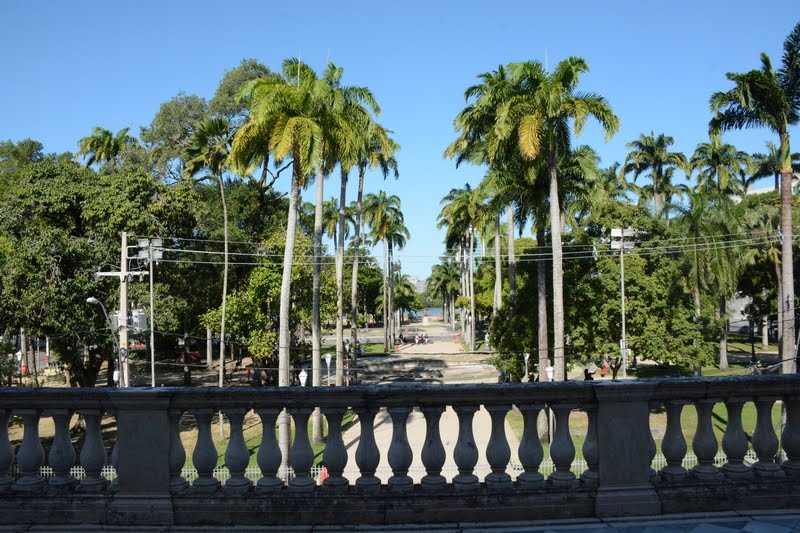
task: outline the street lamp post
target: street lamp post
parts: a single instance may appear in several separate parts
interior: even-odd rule
[[[548,407],[548,429],[549,441],[551,444],[553,440],[554,422],[553,411],[551,407]],[[552,382],[554,374],[554,369],[552,365],[550,365],[548,360],[548,365],[545,370],[547,377],[548,382]]]
[[[87,297],[86,302],[91,305],[99,305],[106,320],[112,337],[112,341],[117,358],[117,368],[114,373],[114,380],[119,387],[120,383],[120,370],[122,367],[122,350],[121,348],[111,321],[109,317],[106,309],[102,302],[95,297]],[[123,379],[122,383],[123,387],[125,383]]]
[[[525,377],[528,378],[528,382],[529,380],[529,374],[528,365],[530,356],[530,352],[524,352],[525,370]]]
[[[145,238],[138,239],[139,254],[139,258],[146,258],[149,265],[149,288],[150,310],[150,335],[151,369],[151,386],[155,387],[155,370],[154,321],[154,292],[153,269],[153,262],[162,258],[163,251],[161,249],[163,244],[162,239],[158,238],[151,239]]]
[[[628,228],[613,228],[611,231],[612,242],[611,243],[611,249],[619,249],[620,253],[621,305],[621,331],[620,350],[623,364],[622,366],[623,378],[627,378],[628,353],[626,335],[625,289],[624,260],[624,250],[633,248],[633,242],[625,242],[625,237],[635,237],[635,230]]]
[[[327,367],[327,380],[328,386],[330,386],[331,376],[330,368],[331,362],[332,357],[330,353],[326,353],[325,356],[326,363]]]

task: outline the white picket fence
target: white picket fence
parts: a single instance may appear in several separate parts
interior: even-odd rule
[[[260,469],[255,464],[247,467],[244,475],[254,483],[262,477]],[[222,466],[214,469],[213,474],[215,478],[224,483],[230,478],[230,473],[227,467]],[[585,460],[581,458],[573,461],[571,469],[578,476],[588,468]],[[554,465],[551,459],[547,457],[540,466],[539,470],[546,478],[554,469]],[[350,465],[345,469],[344,476],[352,481],[358,478],[360,473],[356,465]],[[666,466],[666,458],[658,453],[651,464],[652,468],[657,471]],[[184,467],[181,474],[190,482],[198,477],[197,469],[191,467]],[[425,475],[425,468],[421,465],[413,465],[409,470],[410,476],[417,479]],[[448,480],[458,474],[457,466],[453,465],[446,465],[441,472]],[[683,460],[683,467],[689,469],[697,464],[697,457],[692,454],[687,454]],[[116,477],[116,472],[113,466],[107,465],[102,469],[102,473],[108,480],[113,481]],[[380,479],[385,479],[393,474],[388,466],[378,467],[376,474]],[[86,475],[82,466],[74,466],[71,470],[71,474],[78,479],[82,479]],[[718,467],[722,466],[728,460],[723,452],[718,452],[713,463]],[[745,464],[751,464],[757,461],[757,457],[754,451],[749,450],[745,457]],[[40,472],[45,479],[53,476],[53,469],[48,466],[42,466]],[[312,477],[319,480],[322,470],[322,466],[314,466],[311,470]],[[291,479],[295,475],[290,467],[279,475],[285,480]],[[16,479],[20,474],[18,466],[14,465],[9,473]],[[510,469],[521,473],[523,469],[520,464],[512,462]],[[489,470],[489,465],[477,465],[476,470]]]

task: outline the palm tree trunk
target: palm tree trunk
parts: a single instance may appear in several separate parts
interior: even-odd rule
[[[388,261],[387,244],[384,239],[383,246],[384,259],[383,280],[383,317],[384,351],[388,353],[390,351],[391,347],[389,343],[388,328],[388,323],[389,319],[388,314]]]
[[[299,199],[302,174],[300,170],[300,159],[299,154],[295,154],[295,161],[293,171],[287,225],[282,277],[279,319],[279,386],[284,387],[289,386],[290,360],[290,327],[291,281]],[[280,438],[279,445],[282,456],[282,468],[286,468],[289,451],[289,422],[287,414],[284,409],[280,414],[279,427]]]
[[[508,211],[508,265],[509,287],[509,319],[514,311],[516,300],[516,285],[515,272],[516,268],[515,247],[514,243],[515,239],[514,233],[515,229],[514,224],[514,215],[513,204],[509,204],[507,211]]]
[[[494,234],[495,244],[494,248],[495,254],[495,282],[493,308],[493,316],[496,316],[502,304],[502,270],[500,234],[500,217],[499,214],[495,217],[495,230]]]
[[[351,284],[351,344],[353,351],[353,365],[357,367],[358,345],[358,324],[357,319],[358,313],[357,306],[359,253],[362,210],[362,201],[365,171],[360,169],[356,206],[355,229],[354,234],[353,261]]]
[[[554,325],[554,381],[564,381],[566,377],[565,356],[564,316],[563,299],[563,275],[561,229],[561,217],[559,200],[555,150],[551,150],[549,158],[550,193],[550,216],[553,259],[553,303]]]
[[[726,303],[726,299],[725,295],[720,295],[719,304],[719,309],[720,317],[723,321],[723,328],[720,340],[720,352],[719,369],[724,370],[729,368],[727,348],[727,339],[729,324],[730,322],[727,316]]]
[[[539,378],[540,382],[544,382],[549,381],[545,370],[550,364],[549,356],[548,337],[547,291],[546,288],[546,262],[540,259],[537,263],[537,276],[538,330]],[[545,229],[543,223],[541,222],[537,224],[537,247],[540,258],[545,245]]]
[[[784,310],[782,303],[784,299],[783,273],[781,264],[775,264],[776,276],[777,296],[778,300],[777,304],[777,316],[778,326],[777,330],[778,340],[777,338],[778,348],[779,360],[783,361],[784,348],[783,344],[785,319]]]
[[[389,282],[388,295],[388,304],[389,326],[388,330],[390,343],[390,349],[393,345],[395,340],[395,327],[394,304],[394,281],[393,258],[393,244],[390,238],[388,241],[388,278]]]
[[[782,364],[781,371],[785,374],[794,374],[797,370],[795,355],[795,318],[793,261],[792,194],[791,185],[793,174],[791,167],[791,156],[789,148],[789,133],[784,133],[781,137],[782,164],[781,175],[781,222],[782,242],[781,259],[783,296],[779,306],[783,311],[783,336],[781,340],[782,352]]]
[[[470,310],[470,350],[474,352],[475,351],[476,335],[476,323],[475,310],[474,287],[474,231],[470,231],[469,242],[469,262],[468,266],[469,288]]]
[[[768,317],[764,317],[759,321],[762,325],[762,336],[761,344],[762,350],[767,350],[769,342],[769,322]],[[767,289],[762,290],[762,294],[764,301],[767,301]]]
[[[341,173],[340,196],[338,224],[338,237],[336,245],[336,283],[337,305],[336,334],[337,366],[337,373],[340,366],[339,360],[344,358],[343,337],[344,292],[343,281],[344,273],[343,269],[344,251],[345,229],[346,189],[348,178],[348,173],[342,168]],[[351,350],[355,352],[355,345],[352,345]]]
[[[224,261],[223,286],[221,312],[220,341],[220,362],[219,385],[221,388],[224,383],[225,359],[225,342],[226,302],[228,279],[228,266],[229,262],[228,247],[229,242],[228,221],[226,201],[224,191],[224,180],[220,174],[218,178],[220,189],[220,193],[223,211],[224,235]]]
[[[323,222],[324,176],[321,166],[316,171],[317,176],[315,206],[313,252],[312,311],[312,386],[321,386],[321,328],[320,305],[321,270]],[[323,423],[320,409],[315,408],[312,419],[312,436],[315,442],[322,442],[323,436]]]

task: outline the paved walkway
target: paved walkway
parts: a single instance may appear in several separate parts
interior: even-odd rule
[[[420,457],[426,434],[425,416],[415,409],[408,417],[406,428],[409,442],[413,452],[413,459],[409,474],[417,483],[426,473]],[[440,433],[447,457],[442,473],[449,480],[458,473],[453,457],[453,452],[458,436],[458,419],[453,409],[449,406],[442,415],[440,423]],[[376,474],[384,483],[392,474],[388,462],[387,455],[392,436],[392,420],[384,408],[376,416],[374,428],[376,442],[381,453],[381,460]],[[475,473],[481,479],[490,472],[485,454],[491,432],[491,420],[488,412],[482,408],[473,416],[473,435],[479,451],[479,458]],[[399,352],[399,356],[418,356],[445,357],[441,354],[458,354],[461,350],[460,344],[452,341],[437,341],[429,344],[407,345]],[[353,482],[360,475],[355,460],[355,455],[360,438],[360,423],[355,423],[342,435],[348,451],[348,464],[344,475]],[[471,372],[463,374],[448,375],[446,383],[473,383],[482,379],[475,371],[481,372],[480,365],[474,365]],[[517,451],[520,443],[507,421],[505,427],[506,437],[511,448],[511,464],[518,464]],[[489,382],[496,382],[496,374],[488,373],[482,378]],[[512,471],[510,465],[508,471],[514,479],[517,473]]]

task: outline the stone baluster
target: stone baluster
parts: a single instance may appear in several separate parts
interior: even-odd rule
[[[565,404],[555,404],[550,407],[554,413],[555,419],[555,429],[550,448],[550,455],[555,466],[555,470],[549,477],[550,482],[557,487],[572,487],[576,482],[576,475],[570,470],[575,456],[575,450],[569,430],[569,417],[572,409],[577,406]]]
[[[713,431],[712,420],[713,407],[718,401],[714,399],[701,399],[694,402],[697,415],[697,428],[692,443],[692,448],[699,463],[691,469],[691,474],[698,479],[704,481],[718,481],[723,477],[719,470],[714,464],[715,457],[718,450],[718,443]]]
[[[743,428],[741,415],[745,398],[728,398],[725,402],[728,418],[727,426],[722,439],[722,448],[728,460],[721,469],[726,477],[733,480],[751,480],[753,476],[751,469],[743,463],[748,447],[747,437]]]
[[[218,455],[211,434],[211,425],[214,414],[214,409],[207,408],[205,409],[197,409],[190,411],[196,420],[198,435],[196,444],[192,456],[193,463],[199,475],[192,483],[192,491],[202,494],[210,494],[215,492],[221,484],[214,476],[214,468],[216,467]]]
[[[292,417],[294,421],[295,431],[294,441],[291,448],[289,456],[290,464],[294,472],[294,476],[289,482],[289,488],[294,490],[311,491],[316,484],[310,473],[313,462],[314,454],[308,438],[308,422],[310,415],[313,411],[312,407],[290,408],[289,413]]]
[[[581,474],[581,480],[585,485],[592,486],[597,486],[599,477],[598,469],[599,463],[599,451],[597,425],[598,407],[595,405],[588,405],[584,407],[588,421],[587,434],[582,449],[583,456],[587,463],[587,470]]]
[[[225,485],[225,492],[231,494],[246,494],[252,486],[252,482],[245,475],[247,467],[249,463],[249,452],[245,443],[243,432],[243,422],[247,409],[242,408],[238,409],[230,409],[226,411],[227,416],[230,422],[230,436],[225,454],[225,463],[229,470],[230,476]]]
[[[90,409],[81,411],[85,424],[85,436],[80,455],[80,461],[86,474],[79,484],[79,491],[96,492],[104,490],[107,485],[107,480],[101,472],[107,461],[107,453],[102,439],[101,426],[103,411],[99,409]]]
[[[187,490],[189,485],[187,480],[182,475],[182,469],[185,463],[186,455],[184,447],[180,437],[180,424],[183,413],[181,409],[170,409],[168,412],[168,417],[170,432],[170,445],[168,458],[170,477],[170,491],[174,494],[180,494]]]
[[[760,478],[778,478],[785,477],[785,472],[775,460],[779,445],[772,423],[772,408],[777,398],[765,397],[760,397],[755,399],[757,414],[756,424],[752,439],[752,446],[759,460],[753,466],[754,474]]]
[[[658,474],[653,467],[653,462],[657,453],[657,448],[655,440],[653,436],[651,422],[651,416],[652,412],[661,406],[661,402],[650,402],[649,405],[647,421],[648,421],[647,429],[648,445],[649,468],[650,474],[650,481],[653,483],[657,482],[659,478]]]
[[[521,489],[537,489],[543,486],[545,477],[538,471],[544,456],[542,446],[538,435],[537,422],[539,413],[545,406],[539,404],[517,405],[523,417],[523,432],[518,451],[518,455],[524,471],[516,477]]]
[[[378,409],[371,407],[369,408],[358,408],[355,410],[359,420],[360,426],[360,437],[355,458],[360,471],[360,476],[356,481],[356,486],[365,491],[375,491],[379,490],[381,483],[380,479],[374,476],[380,461],[380,451],[376,443],[374,432],[374,422]]]
[[[459,472],[453,479],[454,488],[458,491],[471,491],[480,489],[479,478],[473,473],[478,460],[478,449],[474,441],[473,430],[473,418],[479,407],[472,406],[454,406],[453,408],[459,419],[459,433],[453,456]]]
[[[275,428],[277,418],[282,410],[275,408],[260,408],[255,410],[261,419],[262,425],[262,438],[257,455],[257,462],[262,474],[262,478],[257,483],[256,490],[260,492],[269,492],[280,490],[283,486],[283,481],[277,476],[282,460],[280,448],[277,440]]]
[[[426,406],[421,409],[425,416],[426,422],[426,436],[421,455],[422,461],[425,467],[427,473],[421,480],[421,486],[425,489],[434,491],[443,489],[446,485],[447,481],[445,477],[441,475],[441,471],[446,459],[446,456],[440,433],[440,420],[445,408],[442,406]]]
[[[38,492],[44,485],[44,480],[40,473],[40,469],[44,462],[44,451],[39,438],[39,428],[40,410],[32,409],[21,409],[16,412],[22,419],[24,427],[23,440],[17,454],[17,462],[22,476],[15,482],[15,490],[29,492]]]
[[[785,398],[784,403],[786,410],[786,422],[782,432],[781,441],[783,449],[787,456],[787,460],[782,463],[782,467],[788,476],[795,478],[800,477],[800,399],[794,398]],[[2,460],[0,460],[0,476],[2,473]],[[2,488],[2,481],[0,481],[0,491]],[[0,458],[2,454],[0,451]]]
[[[323,483],[324,487],[337,488],[343,488],[349,486],[349,480],[343,476],[343,473],[348,461],[347,451],[344,445],[341,428],[342,422],[346,409],[342,407],[326,408],[322,409],[323,414],[325,415],[328,423],[328,438],[323,453],[323,459],[328,476]]]
[[[505,419],[507,414],[511,407],[510,405],[491,405],[485,407],[490,415],[492,423],[492,427],[489,441],[487,446],[486,453],[487,460],[491,468],[491,472],[485,476],[485,480],[487,488],[492,489],[509,489],[512,485],[510,476],[506,471],[511,455],[505,431]]]
[[[673,400],[665,402],[665,406],[667,415],[667,423],[665,432],[662,442],[662,451],[666,460],[666,466],[660,470],[660,475],[662,479],[671,482],[678,482],[685,479],[688,475],[687,471],[682,465],[682,463],[687,451],[687,444],[681,426],[681,413],[683,408],[688,402],[680,400]]]
[[[404,491],[413,489],[413,479],[407,474],[413,459],[413,453],[407,437],[407,430],[406,426],[408,417],[411,412],[411,407],[391,407],[386,409],[391,417],[393,426],[392,437],[387,457],[393,474],[388,480],[388,486],[394,490]]]
[[[48,482],[50,486],[59,489],[69,489],[73,487],[77,484],[77,480],[71,475],[71,469],[75,462],[76,454],[69,435],[69,424],[74,411],[67,409],[53,409],[48,413],[53,419],[55,430],[54,440],[48,456],[48,464],[53,468],[53,476]]]
[[[114,469],[114,475],[110,483],[109,489],[112,493],[116,493],[119,489],[119,462],[120,458],[119,449],[119,431],[117,431],[112,448],[111,457],[111,463]],[[115,418],[115,424],[118,429],[119,427],[119,418],[116,410],[110,410],[106,412]]]
[[[10,409],[0,409],[0,493],[7,491],[11,488],[13,481],[10,475],[10,469],[14,461],[14,452],[8,437],[8,424],[12,413]]]

